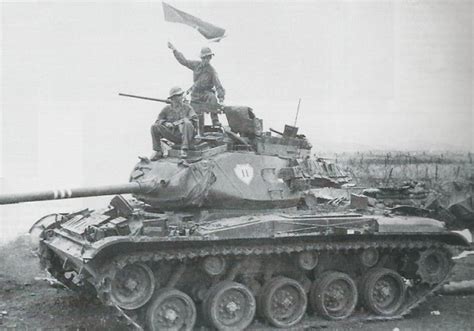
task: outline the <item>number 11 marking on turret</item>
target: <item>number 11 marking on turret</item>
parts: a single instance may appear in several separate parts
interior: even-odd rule
[[[250,184],[253,178],[254,174],[253,167],[249,164],[237,164],[234,169],[234,173],[236,174],[237,178],[243,182],[248,185]]]

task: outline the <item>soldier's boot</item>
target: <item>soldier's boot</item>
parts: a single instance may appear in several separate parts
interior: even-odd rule
[[[212,126],[222,126],[218,118],[218,115],[215,113],[211,113]]]
[[[161,159],[163,156],[163,152],[161,151],[155,151],[150,158],[151,161],[155,161]]]

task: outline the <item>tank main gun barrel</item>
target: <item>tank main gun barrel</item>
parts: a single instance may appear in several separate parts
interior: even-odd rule
[[[132,182],[123,184],[93,187],[54,190],[48,190],[44,191],[23,193],[7,194],[0,194],[0,205],[20,203],[22,202],[39,201],[76,198],[100,196],[122,194],[128,194],[144,192],[147,187],[145,184],[138,182]]]

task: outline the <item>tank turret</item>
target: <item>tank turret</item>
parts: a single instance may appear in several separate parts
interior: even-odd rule
[[[135,165],[130,176],[130,183],[98,187],[68,189],[18,194],[0,194],[0,204],[86,197],[121,194],[131,194],[151,207],[163,210],[177,210],[202,208],[209,209],[260,209],[293,207],[297,205],[303,190],[309,188],[310,178],[305,170],[305,163],[299,161],[309,156],[311,146],[303,136],[297,136],[297,128],[286,125],[284,133],[273,130],[279,136],[272,136],[271,132],[262,132],[262,121],[255,116],[251,108],[242,106],[228,106],[223,108],[229,123],[229,128],[208,128],[207,132],[199,137],[196,148],[190,151],[186,160],[179,157],[179,146],[169,149],[167,157],[154,161],[142,156],[139,163]]]
[[[168,157],[155,161],[144,158],[135,166],[131,174],[129,183],[96,187],[78,188],[0,195],[0,205],[26,202],[125,194],[131,194],[137,199],[146,203],[149,207],[164,210],[177,210],[203,208],[210,209],[235,209],[244,208],[251,209],[280,208],[296,206],[300,197],[303,186],[298,185],[298,181],[305,182],[300,168],[291,166],[290,160],[273,155],[263,155],[250,151],[230,151],[226,142],[213,147],[207,147],[200,151],[192,151],[189,159],[184,160],[173,156],[174,150],[170,151]]]

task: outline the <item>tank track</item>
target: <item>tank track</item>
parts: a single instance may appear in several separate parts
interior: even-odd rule
[[[188,248],[174,249],[173,251],[137,252],[117,256],[104,268],[99,281],[95,283],[99,299],[107,298],[110,291],[110,284],[107,279],[112,279],[118,271],[128,265],[136,263],[149,263],[178,261],[183,262],[211,256],[236,257],[243,258],[253,256],[266,256],[298,253],[307,251],[320,253],[325,252],[336,255],[352,253],[371,248],[387,251],[413,252],[434,248],[444,248],[452,251],[454,247],[435,240],[421,240],[401,239],[393,240],[373,239],[369,241],[360,240],[326,243],[268,244],[223,245],[200,248]],[[427,297],[437,291],[443,284],[447,282],[451,274],[453,264],[450,260],[449,271],[443,279],[437,283],[430,286],[423,284],[414,285],[408,293],[405,301],[397,313],[390,316],[380,316],[362,311],[355,312],[352,316],[340,321],[332,321],[326,320],[321,317],[306,313],[304,319],[296,325],[285,329],[290,330],[299,330],[305,328],[361,321],[378,321],[399,319],[404,317],[425,301]],[[144,329],[142,318],[143,314],[139,308],[135,311],[128,311],[116,307],[127,320],[136,327]],[[255,318],[247,330],[282,330],[263,323]],[[105,304],[116,306],[113,302],[105,300]],[[205,326],[201,330],[208,330]]]

